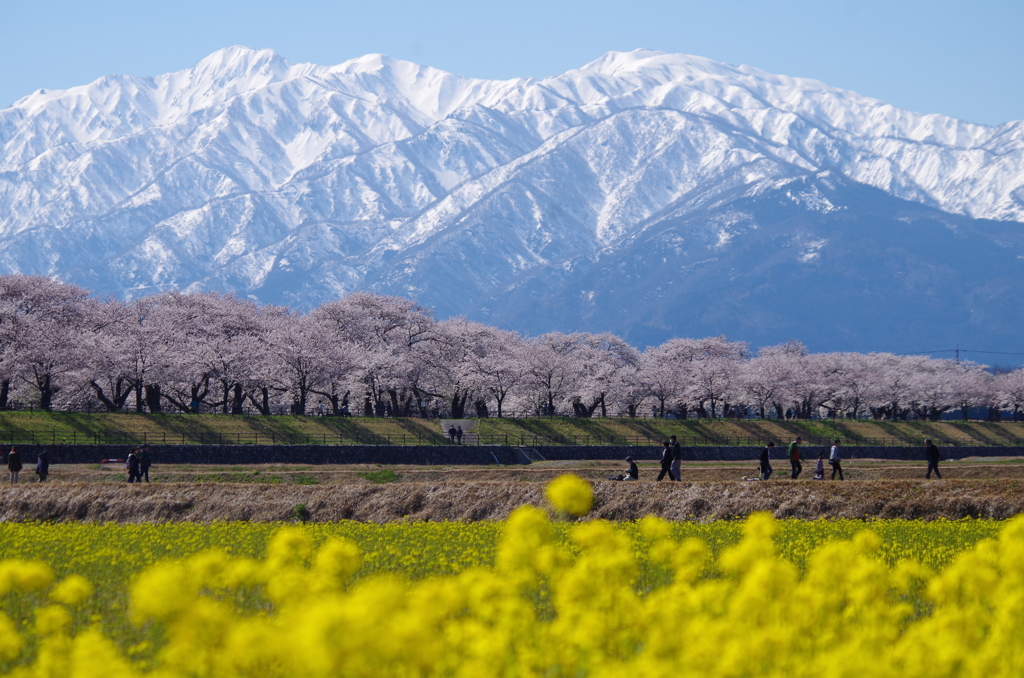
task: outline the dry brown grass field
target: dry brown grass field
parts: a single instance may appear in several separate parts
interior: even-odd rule
[[[150,484],[128,485],[119,466],[53,465],[50,479],[42,485],[27,468],[19,485],[0,485],[0,521],[84,521],[143,522],[237,520],[268,521],[307,519],[317,521],[349,519],[378,522],[402,520],[499,520],[523,503],[542,505],[544,484],[562,473],[571,472],[594,481],[597,502],[591,516],[628,521],[650,514],[677,520],[735,518],[756,511],[771,511],[778,517],[811,518],[1005,518],[1024,511],[1024,458],[950,460],[942,463],[943,480],[925,480],[923,462],[852,460],[844,465],[847,481],[811,481],[813,462],[806,463],[800,481],[788,480],[788,462],[775,461],[775,475],[769,482],[753,481],[755,462],[684,462],[681,482],[655,482],[657,463],[642,463],[640,483],[607,481],[607,477],[621,471],[624,463],[603,461],[543,462],[525,466],[314,466],[280,465],[217,466],[154,466]]]

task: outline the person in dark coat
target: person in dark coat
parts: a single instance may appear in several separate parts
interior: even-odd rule
[[[661,470],[657,478],[657,481],[661,481],[667,474],[671,481],[672,480],[676,480],[672,473],[671,468],[674,456],[672,450],[668,441],[664,441],[663,445],[661,461]]]
[[[39,482],[45,482],[48,476],[49,460],[47,449],[42,449],[37,458],[37,462],[35,472],[39,478]]]
[[[7,462],[10,473],[10,481],[13,485],[18,483],[19,474],[22,467],[22,463],[20,453],[12,445]]]
[[[938,448],[933,444],[931,439],[926,439],[925,443],[926,449],[925,449],[928,465],[926,475],[926,479],[930,479],[932,471],[934,471],[938,479],[942,479],[938,467],[940,456]]]
[[[451,444],[455,444],[455,440],[457,433],[454,424],[451,424],[448,432],[450,439]]]
[[[773,468],[770,464],[770,454],[775,445],[774,441],[769,441],[763,449],[761,453],[759,462],[761,479],[764,480],[768,480],[773,472]]]
[[[127,474],[127,483],[133,483],[139,480],[139,459],[137,453],[137,447],[130,450],[125,463]]]
[[[148,484],[150,482],[148,473],[152,462],[151,461],[148,444],[144,444],[138,456],[139,462],[139,474],[138,479],[141,483],[143,477]]]
[[[670,445],[673,455],[673,460],[671,466],[671,473],[674,480],[681,481],[681,466],[682,454],[681,447],[677,441],[676,435],[672,435],[670,438]]]
[[[456,440],[457,444],[462,444],[463,432],[461,425],[456,428]]]

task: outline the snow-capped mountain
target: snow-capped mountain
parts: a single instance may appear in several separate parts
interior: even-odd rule
[[[37,91],[0,113],[0,272],[53,274],[99,292],[135,296],[171,288],[226,289],[268,301],[308,307],[359,288],[414,297],[443,316],[457,314],[531,332],[580,329],[614,331],[641,345],[674,336],[724,332],[758,344],[800,336],[818,348],[884,349],[919,338],[928,327],[944,327],[943,339],[1009,346],[1024,328],[1013,294],[1024,276],[1024,120],[991,128],[937,115],[921,115],[818,82],[687,56],[648,51],[613,52],[577,70],[545,79],[475,80],[376,54],[336,65],[291,64],[273,51],[235,47],[219,51],[185,71],[149,78],[113,76],[65,91]]]

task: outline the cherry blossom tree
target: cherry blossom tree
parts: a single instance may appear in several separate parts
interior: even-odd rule
[[[956,368],[955,362],[951,360],[937,360],[916,355],[907,361],[910,367],[908,403],[918,417],[927,420],[938,420],[942,414],[955,406],[955,395],[953,390]]]
[[[274,318],[272,327],[268,335],[269,344],[274,356],[279,391],[287,393],[290,397],[290,413],[298,415],[306,414],[310,394],[323,389],[327,383],[337,356],[329,332],[313,318],[288,312]]]
[[[131,328],[131,317],[128,304],[112,300],[96,308],[101,329],[89,333],[81,338],[88,343],[88,357],[85,378],[97,398],[109,412],[121,411],[134,391],[136,383],[134,377],[136,365],[133,359]]]
[[[580,369],[571,348],[575,340],[571,335],[556,332],[543,335],[530,341],[530,346],[527,353],[527,377],[526,384],[536,406],[543,414],[554,415],[557,411],[557,405],[564,401],[565,397],[575,389]]]
[[[986,370],[986,366],[976,364],[972,362],[955,363],[950,375],[952,399],[956,407],[960,409],[964,420],[969,419],[969,409],[978,406],[989,406],[995,398],[994,377]]]
[[[693,344],[688,358],[690,379],[690,391],[692,399],[697,403],[698,411],[711,418],[715,418],[718,404],[723,403],[723,417],[728,415],[728,398],[738,395],[740,387],[739,377],[741,364],[748,358],[748,348],[745,342],[729,342],[723,335],[699,340]],[[710,406],[709,410],[705,408],[705,402]]]
[[[514,332],[489,327],[487,332],[478,337],[479,342],[475,350],[468,355],[466,368],[471,376],[476,391],[484,394],[494,401],[497,418],[503,417],[505,404],[508,399],[522,384],[528,373],[527,346],[521,336]]]
[[[86,290],[42,276],[0,276],[0,363],[3,375],[0,379],[0,407],[7,407],[12,379],[19,378],[34,391],[41,409],[52,410],[55,396],[64,388],[79,379],[88,354],[81,338],[87,332],[94,331],[98,318],[95,302],[89,299]]]
[[[386,404],[395,412],[408,413],[413,404],[424,408],[412,385],[422,371],[423,365],[413,353],[416,346],[427,340],[435,323],[429,310],[409,299],[365,293],[353,293],[339,300],[323,305],[311,313],[313,319],[328,329],[334,341],[350,344],[359,354],[360,373],[365,395],[364,414],[382,413]]]
[[[767,347],[760,350],[757,357],[747,362],[740,368],[739,387],[743,398],[756,409],[760,418],[765,419],[768,406],[775,408],[778,419],[783,419],[783,403],[789,398],[787,390],[794,379],[793,371],[796,364],[785,351],[776,350],[777,347]]]
[[[621,373],[625,371],[634,372],[639,363],[639,352],[620,338],[611,334],[577,333],[569,336],[573,339],[562,346],[569,353],[580,372],[575,391],[571,396],[575,416],[590,417],[599,409],[601,417],[607,417],[610,401],[616,397],[616,389],[624,385]]]
[[[656,411],[660,416],[664,416],[668,404],[681,400],[686,391],[685,386],[689,379],[688,366],[688,358],[691,354],[690,348],[692,340],[684,339],[673,339],[659,346],[650,348],[641,355],[639,363],[639,378],[645,386],[648,394],[658,402]],[[683,411],[683,419],[687,415]]]
[[[1006,372],[996,376],[994,385],[998,399],[1002,406],[1012,408],[1014,422],[1024,419],[1024,367],[1010,372]]]

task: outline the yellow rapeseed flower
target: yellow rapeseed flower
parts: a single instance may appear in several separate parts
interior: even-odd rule
[[[557,510],[576,516],[584,516],[590,511],[594,497],[592,488],[589,482],[572,474],[563,474],[550,483],[545,490],[545,496]]]

